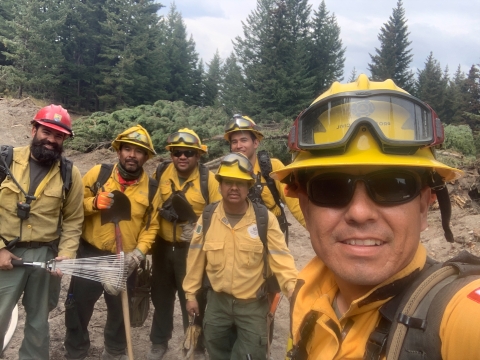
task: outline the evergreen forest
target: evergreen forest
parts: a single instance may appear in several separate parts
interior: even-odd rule
[[[139,122],[148,129],[158,150],[163,150],[168,134],[186,126],[196,130],[202,138],[207,140],[223,133],[223,124],[235,113],[248,114],[268,130],[275,123],[272,140],[288,132],[288,124],[334,81],[354,81],[357,76],[355,69],[349,74],[344,74],[345,49],[336,16],[327,9],[324,1],[316,9],[306,0],[257,0],[256,6],[242,23],[243,33],[232,40],[234,51],[223,60],[218,52],[210,59],[200,59],[193,36],[189,34],[181,14],[174,4],[162,4],[155,0],[0,0],[0,95],[19,98],[29,96],[60,104],[71,111],[87,115],[75,123],[77,137],[70,145],[81,151],[91,151],[97,145],[111,141],[120,130]],[[379,30],[377,48],[371,49],[367,75],[373,80],[380,81],[391,78],[400,86],[432,106],[447,126],[465,126],[475,139],[480,127],[480,64],[473,64],[466,74],[459,66],[452,71],[435,58],[433,52],[425,59],[423,68],[413,72],[410,67],[414,56],[409,38],[407,14],[402,2],[398,0],[390,16]],[[267,147],[276,155],[286,153],[284,144],[274,140]],[[211,142],[211,157],[226,150],[219,144]]]

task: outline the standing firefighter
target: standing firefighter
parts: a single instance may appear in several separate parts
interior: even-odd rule
[[[372,82],[362,73],[355,82],[344,84],[336,82],[298,117],[290,133],[289,145],[294,154],[294,162],[271,175],[287,183],[288,196],[298,197],[310,234],[313,249],[317,256],[300,272],[292,308],[292,323],[293,347],[289,353],[290,359],[477,359],[480,352],[480,327],[476,320],[480,319],[480,260],[466,252],[444,264],[434,264],[420,241],[420,233],[427,228],[427,212],[435,194],[438,198],[448,240],[454,240],[449,228],[450,204],[445,182],[459,178],[463,172],[435,160],[433,146],[443,143],[443,128],[436,114],[428,105],[396,86],[392,80]]]
[[[24,336],[19,352],[19,359],[49,359],[49,334],[48,313],[57,305],[60,289],[60,279],[52,277],[45,270],[36,268],[12,267],[11,260],[22,259],[26,262],[45,262],[54,258],[58,260],[75,258],[83,221],[82,186],[80,171],[71,162],[61,156],[65,139],[73,135],[70,116],[63,107],[55,105],[50,105],[41,109],[35,116],[32,122],[32,142],[30,146],[18,148],[3,147],[0,162],[0,237],[3,241],[0,245],[0,353],[3,348],[3,341],[12,311],[21,296],[26,313]]]
[[[188,325],[188,314],[185,309],[185,295],[182,288],[182,284],[186,271],[186,259],[195,224],[179,217],[172,205],[173,196],[183,199],[185,203],[198,217],[209,202],[215,202],[221,199],[218,189],[218,184],[213,174],[204,165],[199,163],[199,159],[207,150],[196,133],[188,128],[184,128],[168,136],[166,149],[171,152],[171,161],[161,163],[157,169],[155,177],[159,182],[161,202],[159,214],[160,222],[160,227],[153,250],[152,301],[155,309],[150,336],[152,343],[151,351],[148,355],[149,360],[161,360],[168,348],[168,341],[172,338],[175,295],[177,291],[181,306],[184,331]],[[195,353],[195,359],[205,359],[203,342],[200,337],[199,344]]]
[[[284,294],[290,298],[296,283],[297,271],[275,216],[262,205],[251,202],[246,196],[254,182],[252,165],[245,156],[239,153],[231,153],[223,158],[216,176],[220,184],[221,201],[217,204],[212,204],[205,209],[195,228],[187,259],[187,273],[184,280],[183,286],[187,299],[187,310],[192,315],[200,310],[195,296],[202,287],[202,280],[209,283],[206,311],[203,326],[206,345],[210,360],[244,360],[249,354],[253,360],[266,359],[268,338],[267,321],[268,306],[266,280],[272,272]]]
[[[282,231],[285,235],[288,242],[288,223],[285,215],[284,206],[286,205],[294,216],[302,226],[306,225],[298,203],[298,199],[288,198],[284,195],[285,184],[275,180],[270,177],[270,172],[282,169],[284,166],[280,160],[269,157],[268,153],[264,150],[257,153],[257,149],[263,139],[263,135],[260,130],[259,126],[255,124],[253,120],[247,116],[236,114],[228,123],[225,128],[224,138],[229,142],[231,151],[243,153],[249,160],[253,166],[254,172],[256,179],[254,186],[250,190],[249,198],[253,201],[258,202],[266,206],[277,217]]]
[[[97,165],[87,172],[83,179],[85,220],[78,254],[78,258],[87,258],[118,253],[115,238],[115,225],[111,223],[101,225],[101,212],[111,207],[115,200],[113,191],[120,191],[127,196],[131,204],[131,221],[120,221],[119,226],[122,237],[125,256],[125,265],[128,269],[128,283],[132,283],[134,271],[145,258],[145,254],[150,250],[159,227],[157,212],[159,196],[151,197],[156,191],[158,185],[154,179],[150,179],[143,169],[143,164],[155,154],[149,134],[142,126],[138,125],[125,130],[111,144],[117,152],[118,162],[115,166]],[[103,293],[107,307],[107,320],[104,332],[104,340],[105,348],[102,354],[102,359],[128,359],[124,352],[127,344],[122,311],[122,305],[119,290],[108,285],[77,277],[72,277],[67,298],[65,318],[66,329],[65,346],[67,359],[83,359],[87,357],[90,344],[88,325],[93,313],[95,303]]]

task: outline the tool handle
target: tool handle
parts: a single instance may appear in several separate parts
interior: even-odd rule
[[[30,263],[24,263],[24,261],[22,260],[16,260],[12,259],[11,262],[12,266],[28,266],[28,265],[32,266],[34,264]]]

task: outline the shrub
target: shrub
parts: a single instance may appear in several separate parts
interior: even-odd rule
[[[476,150],[472,131],[468,125],[447,125],[445,128],[445,136],[444,149],[452,149],[462,153],[463,155],[468,156],[475,156]]]

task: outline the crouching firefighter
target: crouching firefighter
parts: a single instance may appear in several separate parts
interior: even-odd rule
[[[96,165],[83,176],[84,193],[83,204],[85,212],[85,219],[77,258],[88,258],[116,254],[123,250],[125,254],[125,266],[128,275],[127,289],[133,285],[138,268],[153,244],[159,225],[157,214],[159,199],[157,191],[158,183],[149,177],[143,168],[144,163],[155,155],[152,141],[146,129],[138,124],[120,133],[112,143],[112,147],[116,150],[118,161],[115,165],[106,164]],[[72,276],[65,306],[65,316],[66,334],[64,343],[66,359],[85,359],[88,355],[90,344],[88,325],[93,313],[96,301],[103,295],[107,308],[107,317],[104,332],[104,349],[101,356],[102,360],[124,360],[129,358],[125,353],[127,343],[120,290],[107,282],[103,283],[78,277]],[[131,203],[131,214],[117,224],[122,238],[122,249],[118,249],[116,243],[116,225],[112,223],[102,224],[102,213],[111,208],[119,212],[118,217],[123,218],[122,208],[115,207],[115,192],[122,192]]]
[[[271,178],[269,173],[284,167],[283,163],[279,160],[275,158],[270,158],[266,150],[256,151],[264,137],[259,126],[249,117],[244,115],[236,114],[230,120],[225,127],[224,139],[230,143],[230,151],[243,153],[252,164],[255,177],[255,183],[250,189],[249,196],[250,200],[265,205],[277,218],[288,245],[288,223],[285,212],[285,206],[287,206],[292,214],[301,225],[305,227],[305,222],[298,203],[298,199],[287,198],[284,193],[285,184]]]
[[[244,360],[249,354],[252,359],[262,360],[266,359],[268,342],[267,319],[269,308],[267,297],[267,279],[273,275],[273,280],[277,280],[281,291],[290,298],[296,283],[297,270],[275,216],[262,205],[251,202],[247,196],[250,188],[254,183],[253,168],[247,157],[240,153],[231,153],[223,158],[215,178],[220,182],[221,201],[206,207],[195,228],[187,259],[187,272],[183,284],[187,300],[186,309],[192,315],[200,311],[195,296],[200,290],[204,281],[209,283],[207,298],[207,305],[203,325],[206,347],[211,360]]]
[[[316,256],[300,273],[291,307],[291,332],[293,339],[288,355],[289,359],[445,359],[477,359],[480,352],[480,327],[475,319],[480,319],[480,259],[466,252],[440,265],[427,256],[427,251],[420,241],[420,233],[427,228],[427,212],[436,195],[446,197],[445,182],[458,179],[463,172],[435,160],[434,146],[443,143],[443,127],[436,113],[425,103],[400,88],[391,80],[372,82],[362,73],[355,82],[345,84],[335,83],[298,116],[289,134],[289,146],[294,155],[293,163],[271,175],[287,184],[287,195],[298,198]],[[450,214],[449,204],[441,203],[443,223],[447,225]],[[450,229],[444,226],[447,239],[453,240]]]
[[[207,152],[207,147],[201,143],[199,136],[192,130],[184,128],[168,136],[166,149],[170,152],[171,160],[162,162],[157,168],[155,177],[159,182],[160,205],[159,214],[160,226],[153,249],[152,297],[152,302],[155,308],[150,336],[152,344],[150,351],[147,356],[148,360],[162,360],[168,348],[168,343],[172,336],[175,298],[177,291],[181,306],[183,323],[183,330],[187,329],[189,323],[188,314],[185,308],[185,295],[182,288],[182,284],[186,271],[186,262],[188,250],[196,221],[207,204],[221,200],[220,194],[218,190],[218,184],[213,173],[204,165],[199,163],[201,156]],[[183,218],[184,212],[177,211],[175,207],[175,201],[180,201],[185,204],[194,216],[193,222],[187,218]],[[203,339],[201,335],[194,355],[196,360],[201,360],[205,359]],[[203,315],[203,305],[201,314],[197,313],[196,321],[200,321],[199,315]],[[200,294],[200,301],[204,306],[203,298]]]
[[[30,146],[15,148],[3,146],[0,158],[0,237],[3,241],[0,245],[0,353],[2,352],[4,338],[13,309],[21,296],[26,315],[23,341],[18,351],[18,359],[49,359],[49,332],[48,313],[57,306],[60,290],[60,278],[50,275],[61,275],[58,271],[50,274],[41,268],[12,267],[12,260],[22,260],[26,262],[45,262],[50,260],[75,259],[83,222],[83,187],[79,170],[68,160],[62,156],[64,140],[73,136],[71,120],[67,110],[58,105],[49,105],[39,110],[32,121],[32,141]]]

